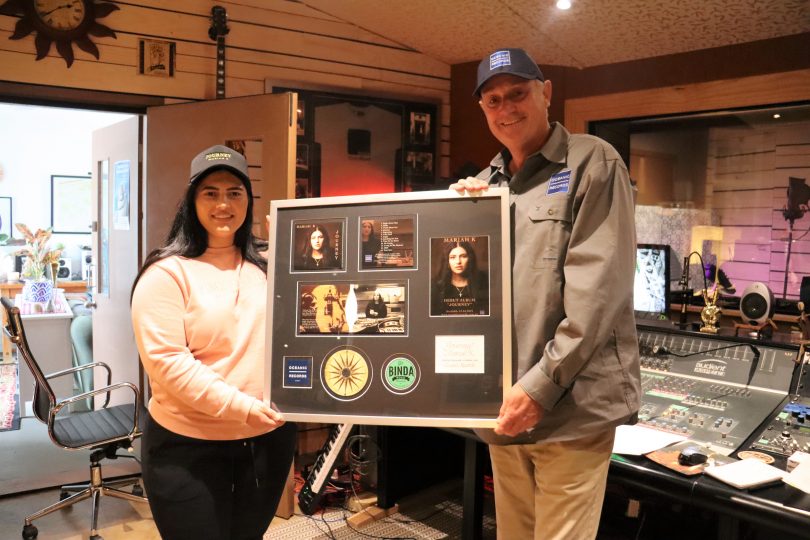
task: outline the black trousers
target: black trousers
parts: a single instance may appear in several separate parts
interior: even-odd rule
[[[163,540],[260,540],[273,518],[290,469],[296,446],[296,424],[289,423],[269,433],[252,438],[230,441],[210,441],[181,436],[162,427],[147,414],[143,429],[142,446],[143,482],[155,523]]]

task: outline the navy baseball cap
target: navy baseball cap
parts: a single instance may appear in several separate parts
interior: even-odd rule
[[[491,78],[500,74],[511,74],[529,80],[545,80],[542,72],[525,50],[518,48],[508,48],[494,51],[480,62],[477,71],[477,84],[473,95],[479,98],[482,86]]]
[[[189,183],[193,183],[197,180],[216,170],[224,169],[231,172],[244,181],[250,182],[247,162],[245,157],[240,153],[224,145],[215,145],[199,153],[191,162],[190,175]]]

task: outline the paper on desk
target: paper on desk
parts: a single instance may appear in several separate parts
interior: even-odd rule
[[[788,484],[806,493],[810,493],[810,461],[804,460],[789,473],[783,477],[783,481]]]
[[[642,455],[686,439],[685,436],[669,433],[649,428],[639,425],[621,425],[616,428],[613,450],[614,454],[635,455]]]

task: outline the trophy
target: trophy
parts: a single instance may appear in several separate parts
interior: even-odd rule
[[[718,323],[722,313],[721,309],[717,306],[717,302],[719,291],[719,287],[716,285],[712,292],[710,298],[708,291],[704,289],[703,291],[703,295],[705,306],[701,311],[701,320],[703,324],[700,329],[700,332],[716,334],[719,332]]]

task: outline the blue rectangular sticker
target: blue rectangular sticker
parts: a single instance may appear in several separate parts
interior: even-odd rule
[[[312,357],[296,356],[285,356],[283,360],[283,369],[284,373],[283,388],[312,388]]]
[[[568,193],[569,189],[571,174],[571,170],[565,170],[550,176],[546,194],[549,195],[557,193]]]

